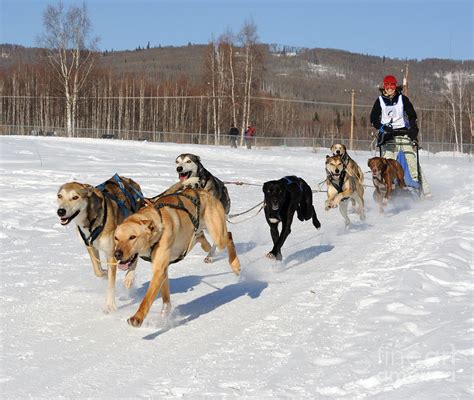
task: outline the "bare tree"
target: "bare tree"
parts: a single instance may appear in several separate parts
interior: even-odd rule
[[[445,80],[446,84],[446,89],[443,93],[448,105],[448,113],[449,121],[451,122],[455,138],[456,150],[458,152],[463,150],[463,119],[464,109],[467,109],[468,99],[467,101],[466,91],[468,80],[468,76],[467,72],[461,71],[457,71],[448,75]]]
[[[242,117],[241,132],[241,145],[243,145],[243,141],[245,129],[249,124],[250,114],[250,102],[254,65],[256,57],[255,50],[258,39],[257,28],[253,21],[246,21],[243,26],[239,34],[239,39],[244,52],[244,78],[243,83],[244,89]]]
[[[76,121],[76,115],[78,96],[88,77],[94,62],[95,49],[98,39],[89,39],[91,25],[84,2],[82,7],[72,6],[66,11],[63,4],[60,2],[55,6],[49,4],[43,14],[44,33],[40,38],[40,43],[46,48],[47,60],[53,71],[55,77],[60,84],[65,97],[66,123],[67,136],[73,136]]]

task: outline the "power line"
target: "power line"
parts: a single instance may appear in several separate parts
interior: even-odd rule
[[[78,97],[78,100],[154,100],[177,99],[200,99],[227,98],[231,96],[224,96],[191,95],[187,96],[132,96],[128,97],[124,96],[110,96],[88,97]],[[351,103],[328,102],[320,101],[301,100],[293,99],[269,97],[251,96],[250,97],[255,100],[261,100],[292,103],[332,106],[352,107]],[[16,98],[17,99],[39,99],[43,100],[58,99],[64,99],[64,96],[29,96],[7,95],[1,95],[0,99]],[[442,109],[417,107],[417,110],[442,112]],[[360,108],[372,108],[372,105],[360,104],[356,104],[353,106]]]

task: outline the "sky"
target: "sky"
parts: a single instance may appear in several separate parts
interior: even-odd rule
[[[253,20],[257,27],[260,42],[303,47],[335,48],[364,54],[411,59],[437,58],[472,59],[474,54],[473,41],[473,2],[465,0],[400,0],[394,1],[382,0],[350,1],[334,0],[330,1],[272,0],[218,0],[196,1],[170,0],[147,1],[117,0],[91,0],[86,1],[95,36],[100,38],[100,50],[120,50],[146,46],[149,41],[152,46],[203,44],[229,30],[235,33],[240,30],[245,21]],[[1,26],[0,43],[12,43],[28,46],[37,46],[36,38],[43,32],[42,14],[47,4],[58,4],[54,1],[40,0],[0,0]],[[83,3],[65,0],[66,5]]]
[[[473,398],[473,228],[472,195],[474,188],[471,157],[422,152],[421,163],[434,194],[431,200],[393,198],[381,215],[372,197],[373,187],[365,188],[366,220],[362,222],[349,205],[352,226],[347,230],[338,209],[324,210],[325,192],[313,193],[313,203],[322,226],[317,231],[310,221],[302,222],[295,218],[282,250],[283,260],[275,263],[265,257],[273,245],[263,212],[241,215],[230,225],[241,266],[241,276],[233,275],[224,251],[217,253],[212,264],[203,263],[206,253],[197,245],[183,260],[169,267],[172,313],[166,318],[160,316],[161,296],[156,299],[141,328],[130,328],[126,320],[136,312],[151,279],[151,264],[139,259],[134,286],[128,291],[123,284],[125,273],[117,270],[116,313],[104,314],[107,280],[96,278],[74,222],[62,227],[57,216],[56,190],[70,180],[98,185],[117,172],[138,182],[145,196],[154,196],[177,181],[175,157],[184,151],[199,155],[206,169],[224,181],[241,181],[255,185],[227,185],[232,202],[231,213],[240,213],[263,201],[262,183],[292,173],[304,178],[314,190],[325,175],[324,161],[330,149],[294,147],[237,148],[137,141],[15,136],[0,136],[0,246],[2,257],[0,288],[0,391],[2,399],[302,399],[465,400]],[[370,151],[356,151],[350,155],[366,171]],[[366,174],[366,185],[372,185],[370,174]]]

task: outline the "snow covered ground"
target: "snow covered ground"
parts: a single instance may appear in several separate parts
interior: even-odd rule
[[[310,149],[280,148],[249,150],[186,145],[58,138],[0,137],[0,237],[2,260],[0,285],[1,323],[0,394],[3,399],[36,398],[201,398],[207,397],[355,399],[462,399],[474,396],[473,377],[474,333],[473,294],[473,170],[470,158],[425,154],[421,160],[434,194],[433,200],[392,203],[384,215],[379,214],[369,187],[366,192],[367,220],[362,224],[352,212],[353,227],[347,231],[338,210],[324,211],[325,193],[314,193],[315,207],[323,228],[317,232],[310,222],[294,222],[292,232],[283,248],[283,262],[272,262],[264,257],[271,248],[270,233],[263,214],[231,227],[243,270],[241,277],[233,275],[222,252],[211,265],[203,263],[204,253],[197,246],[185,260],[170,267],[173,313],[167,322],[160,319],[161,298],[156,301],[142,328],[132,328],[125,322],[136,310],[149,284],[150,264],[140,260],[135,287],[128,291],[123,286],[123,272],[118,272],[118,312],[109,315],[103,313],[106,281],[94,277],[87,254],[72,224],[64,229],[56,218],[56,190],[63,183],[74,180],[98,185],[116,172],[139,181],[146,196],[154,196],[176,181],[174,158],[184,151],[200,155],[205,166],[222,180],[258,183],[292,174],[302,176],[314,189],[324,178],[324,152],[313,153]],[[228,186],[235,213],[248,209],[264,199],[260,186]],[[352,155],[366,172],[368,151]]]

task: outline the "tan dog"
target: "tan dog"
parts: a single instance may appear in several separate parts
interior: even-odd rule
[[[138,210],[144,203],[140,186],[131,179],[116,175],[98,187],[94,187],[88,184],[73,182],[66,183],[60,187],[57,194],[58,208],[57,213],[60,218],[60,223],[65,226],[74,220],[90,256],[94,272],[97,277],[108,276],[108,284],[106,300],[106,312],[112,312],[116,310],[115,295],[116,265],[114,255],[114,232],[117,226],[130,214]],[[134,281],[136,262],[127,271],[124,284],[129,289]],[[104,253],[107,261],[108,271],[101,268],[99,250]]]
[[[326,180],[328,197],[325,203],[325,209],[328,210],[339,206],[340,212],[344,219],[347,228],[350,224],[350,220],[347,211],[348,206],[347,199],[353,199],[358,206],[358,211],[361,220],[365,220],[364,203],[364,188],[360,181],[347,173],[345,166],[340,156],[327,156],[326,161],[326,168],[327,178]]]
[[[154,300],[160,290],[163,303],[162,313],[168,313],[171,308],[168,275],[168,264],[181,261],[192,248],[196,241],[200,242],[204,250],[208,250],[209,244],[203,234],[202,229],[206,228],[219,249],[227,248],[230,266],[237,275],[240,271],[240,263],[237,257],[231,233],[227,229],[224,209],[220,201],[207,191],[200,189],[195,190],[188,188],[181,192],[160,197],[128,218],[115,231],[115,256],[119,264],[127,265],[136,261],[138,256],[151,258],[153,275],[148,289],[135,315],[128,319],[128,323],[135,327],[139,327],[147,315]]]
[[[368,160],[368,165],[372,172],[372,177],[375,188],[373,196],[374,200],[378,203],[380,212],[384,212],[384,207],[388,202],[391,197],[393,189],[392,183],[396,178],[399,188],[406,190],[406,185],[404,179],[404,172],[400,164],[395,159],[386,159],[382,157],[374,157]]]
[[[354,176],[364,186],[364,174],[362,170],[358,164],[348,155],[346,146],[342,144],[333,144],[330,149],[334,156],[339,155],[345,167],[347,172],[350,176]]]

